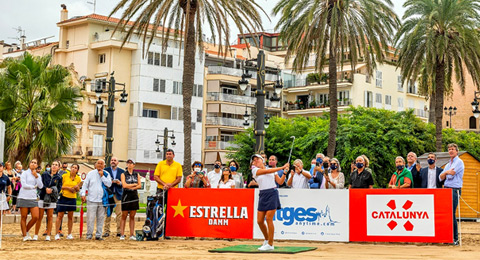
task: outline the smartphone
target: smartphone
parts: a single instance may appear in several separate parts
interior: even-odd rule
[[[316,166],[321,166],[321,165],[323,161],[321,158],[317,158],[316,161]]]

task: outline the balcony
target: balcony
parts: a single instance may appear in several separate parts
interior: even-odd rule
[[[243,128],[244,127],[243,124],[245,121],[240,119],[229,118],[221,117],[206,117],[206,125],[215,125],[222,126],[239,127]],[[253,125],[253,121],[249,121],[250,125]]]
[[[289,115],[302,115],[315,114],[324,113],[330,110],[330,105],[328,104],[318,104],[318,103],[314,105],[310,104],[293,104],[287,103],[284,107],[284,111]],[[349,99],[338,100],[338,111],[344,111],[348,106],[352,105],[352,101],[353,100]]]
[[[220,101],[249,105],[255,105],[256,103],[256,97],[245,96],[241,95],[235,95],[220,93],[213,92],[209,92],[208,94],[207,92],[207,101]],[[280,104],[278,103],[275,107],[270,100],[266,98],[265,101],[265,106],[267,107],[276,108],[280,108]]]
[[[239,148],[239,146],[230,142],[222,141],[206,141],[205,144],[205,150],[227,150],[228,147]]]
[[[103,157],[104,155],[104,151],[103,147],[86,147],[86,156],[89,157]]]
[[[93,113],[89,113],[88,116],[88,121],[89,123],[93,123],[106,124],[107,120],[105,119],[107,119],[106,115],[100,116],[95,116],[95,114]]]
[[[241,77],[243,73],[243,70],[229,67],[221,66],[208,66],[208,74],[217,74],[228,75],[232,76]],[[273,81],[277,80],[277,76],[276,74],[272,74],[267,72],[265,75],[265,80],[268,81]],[[252,75],[252,79],[257,79],[257,72],[255,71],[248,71],[248,73]]]

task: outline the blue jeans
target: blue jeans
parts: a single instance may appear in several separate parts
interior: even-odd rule
[[[459,201],[459,197],[461,194],[461,189],[453,188],[452,187],[452,192],[453,206],[452,204],[453,210],[453,234],[454,242],[457,241],[458,241],[458,226],[456,216],[456,212],[458,205]],[[458,195],[457,193],[458,190]]]

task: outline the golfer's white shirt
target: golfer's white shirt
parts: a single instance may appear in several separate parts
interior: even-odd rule
[[[279,174],[277,172],[273,173],[265,174],[257,176],[256,174],[259,168],[258,167],[254,167],[252,170],[252,175],[258,184],[259,188],[259,190],[265,190],[269,189],[276,188],[275,178],[276,177],[274,176]]]

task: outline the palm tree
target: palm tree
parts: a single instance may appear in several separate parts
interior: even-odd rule
[[[454,74],[456,81],[460,87],[463,94],[465,90],[465,68],[478,88],[480,81],[480,38],[478,30],[480,23],[480,0],[409,0],[404,3],[406,10],[403,18],[404,22],[397,34],[395,41],[398,47],[399,55],[399,66],[401,67],[403,80],[415,80],[422,75],[422,67],[425,66],[423,74],[431,81],[432,92],[435,102],[436,149],[439,153],[442,149],[442,127],[444,96],[446,88],[450,90]]]
[[[263,29],[260,14],[257,9],[264,13],[263,9],[253,0],[155,0],[149,1],[121,0],[113,10],[110,16],[125,8],[116,29],[127,31],[127,36],[123,43],[127,42],[132,35],[137,34],[142,38],[147,51],[153,40],[152,33],[162,37],[163,48],[166,49],[168,40],[172,38],[185,42],[184,47],[183,90],[183,103],[184,155],[183,172],[186,177],[190,172],[189,167],[191,163],[191,102],[194,82],[195,58],[197,48],[201,57],[203,53],[203,36],[204,32],[203,23],[207,24],[213,39],[219,38],[219,51],[223,54],[223,49],[227,50],[231,41],[229,19],[233,22],[242,34],[246,32],[252,33]],[[132,17],[136,17],[136,21],[131,21]],[[221,46],[224,39],[225,45]]]
[[[3,62],[4,71],[0,75],[0,117],[6,124],[6,138],[8,158],[10,161],[19,160],[25,162],[35,158],[40,162],[44,160],[50,161],[59,157],[67,152],[76,139],[76,129],[71,120],[80,119],[82,114],[77,109],[76,104],[82,96],[78,87],[70,86],[70,72],[65,68],[59,65],[49,66],[51,56],[35,57],[26,52],[20,59],[8,59]]]
[[[376,61],[383,62],[390,41],[390,37],[399,24],[399,20],[392,9],[393,5],[390,0],[280,0],[273,10],[274,14],[282,14],[276,28],[281,30],[281,37],[288,45],[286,63],[293,56],[292,70],[300,72],[306,68],[312,54],[315,55],[315,70],[320,73],[328,62],[329,84],[330,124],[327,153],[330,157],[334,156],[336,143],[337,119],[338,115],[337,98],[337,66],[342,66],[347,62],[351,64],[353,76],[356,64],[361,60],[367,65],[367,72],[371,75],[376,65]]]

